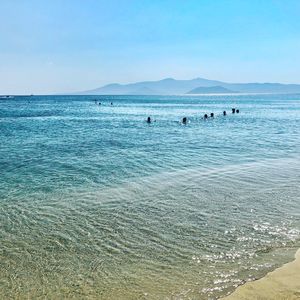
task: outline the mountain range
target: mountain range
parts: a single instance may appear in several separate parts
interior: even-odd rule
[[[300,93],[300,84],[265,83],[229,83],[220,81],[201,78],[197,78],[189,80],[178,80],[171,78],[166,78],[166,79],[155,81],[146,81],[127,84],[120,84],[116,83],[110,84],[94,89],[76,93],[79,95],[168,95],[191,94],[204,94],[227,93]]]

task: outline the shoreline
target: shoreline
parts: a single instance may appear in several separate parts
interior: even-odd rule
[[[245,283],[237,288],[234,292],[227,296],[219,299],[226,300],[240,300],[279,299],[283,299],[287,300],[300,298],[300,247],[295,254],[295,258],[293,261],[289,262],[269,273],[260,279]]]

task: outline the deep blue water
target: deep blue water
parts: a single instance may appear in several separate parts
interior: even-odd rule
[[[259,277],[289,259],[299,245],[300,231],[300,138],[300,95],[221,95],[211,96],[37,96],[0,100],[0,269],[0,297],[41,297],[47,295],[54,297],[91,297],[135,299],[145,298],[156,299],[175,297],[202,299],[224,295],[246,280]],[[204,120],[203,115],[212,111],[216,117]],[[232,107],[240,109],[240,114],[231,114]],[[188,124],[184,125],[180,122],[183,117],[188,117]],[[145,120],[149,116],[155,121],[148,125]],[[222,116],[223,110],[227,110],[227,117]]]

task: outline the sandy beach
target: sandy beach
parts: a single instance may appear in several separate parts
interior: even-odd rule
[[[273,299],[283,299],[287,300],[294,299],[300,299],[300,248],[295,255],[295,260],[291,262],[286,264],[279,268],[269,273],[264,277],[259,280],[249,282],[241,286],[234,292],[230,295],[221,299],[232,300],[237,300],[250,299],[254,300]]]

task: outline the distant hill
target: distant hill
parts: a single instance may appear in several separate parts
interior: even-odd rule
[[[210,87],[200,87],[190,90],[192,91],[187,92],[187,94],[222,94],[231,93],[235,93],[237,92],[228,89],[221,86],[214,86]]]
[[[173,95],[184,94],[193,92],[195,94],[203,93],[207,94],[214,93],[231,93],[235,91],[239,93],[300,93],[300,84],[263,83],[229,83],[201,78],[197,78],[189,80],[178,80],[171,78],[167,78],[159,81],[147,81],[128,84],[121,84],[115,83],[91,90],[75,93],[81,95]],[[195,89],[202,89],[201,91],[195,92]],[[202,88],[212,88],[210,89],[204,89]]]

